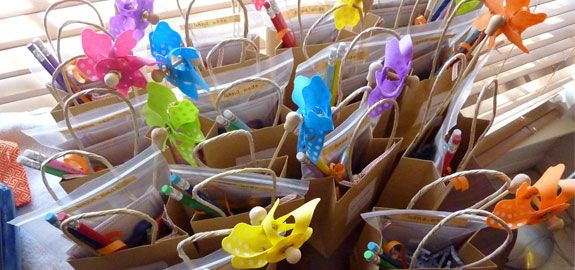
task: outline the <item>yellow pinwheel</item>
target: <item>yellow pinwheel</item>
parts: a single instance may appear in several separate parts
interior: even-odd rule
[[[309,227],[315,208],[321,199],[317,198],[308,202],[291,212],[277,219],[274,218],[275,211],[279,205],[279,199],[274,203],[269,213],[265,213],[265,209],[261,208],[255,208],[250,213],[252,225],[241,223],[237,224],[233,229],[230,235],[222,240],[222,248],[233,256],[231,262],[233,267],[242,269],[249,268],[260,268],[269,263],[274,263],[286,259],[290,263],[297,263],[301,257],[301,253],[299,249],[312,235],[313,229]],[[260,225],[258,220],[253,216],[261,216],[265,215]],[[294,217],[294,223],[285,223],[289,217]],[[253,214],[254,210],[260,210],[260,213]]]
[[[360,8],[363,13],[363,4],[362,0],[338,0],[336,5],[346,5],[334,11],[334,20],[336,28],[340,30],[347,26],[353,27],[357,25],[360,20],[361,15],[359,11],[354,7],[354,5]]]

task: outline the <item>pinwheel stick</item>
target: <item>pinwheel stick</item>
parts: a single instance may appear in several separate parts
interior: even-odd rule
[[[284,143],[287,138],[288,134],[294,132],[303,119],[302,115],[299,114],[295,112],[289,112],[286,117],[286,120],[283,126],[284,126],[284,131],[276,149],[275,150],[268,166],[268,169],[271,169],[275,162]]]

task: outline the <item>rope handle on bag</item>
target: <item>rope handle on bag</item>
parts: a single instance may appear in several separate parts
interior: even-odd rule
[[[52,161],[69,154],[75,154],[79,155],[96,160],[100,162],[110,170],[113,170],[113,165],[104,157],[100,155],[80,150],[66,150],[68,151],[63,151],[55,154],[49,157],[41,163],[40,167],[40,171],[42,179],[43,184],[48,192],[55,201],[60,200],[56,194],[53,190],[48,183],[46,176],[45,170],[47,165]],[[88,166],[90,172],[93,172],[92,166]]]
[[[497,79],[493,79],[487,84],[485,84],[479,94],[475,107],[474,117],[473,117],[472,121],[469,145],[468,144],[467,150],[458,167],[457,170],[458,171],[464,170],[477,148],[481,143],[494,122],[496,114],[497,101],[498,89],[498,83]],[[487,126],[480,136],[475,140],[476,125],[479,113],[480,107],[484,97],[485,93],[493,84],[493,95],[492,99],[493,103],[492,111],[492,115]]]
[[[118,209],[114,209],[95,212],[84,213],[72,216],[63,221],[60,228],[67,237],[83,248],[87,250],[96,256],[101,256],[98,251],[94,249],[80,240],[70,233],[67,229],[70,226],[79,222],[80,219],[86,219],[106,216],[120,214],[131,215],[145,220],[151,224],[150,235],[150,243],[152,246],[156,242],[158,235],[158,226],[157,222],[153,218],[146,214],[139,211],[125,208],[120,208]]]
[[[185,20],[184,30],[185,34],[185,38],[187,47],[193,47],[193,43],[190,34],[191,28],[190,30],[189,21],[190,13],[193,5],[196,1],[197,0],[192,0],[189,4],[186,13],[184,20]],[[243,34],[244,38],[247,38],[249,29],[249,23],[248,19],[247,10],[244,4],[241,0],[235,0],[238,4],[242,10],[242,11],[244,18],[244,25]],[[177,5],[180,10],[180,13],[183,14],[183,11],[181,10],[179,0],[175,0],[177,1]]]
[[[64,90],[59,92],[64,92],[70,93],[74,91],[72,91],[70,82],[66,79],[67,75],[66,72],[63,71],[64,67],[68,66],[69,64],[82,57],[85,57],[85,55],[78,55],[80,56],[75,56],[63,62],[57,67],[56,67],[51,79],[51,84],[47,87],[49,91],[56,100],[62,109],[64,106],[64,100],[67,99],[67,94],[62,97],[62,94],[59,94],[57,90],[56,83],[57,78],[60,74],[64,77],[64,81],[65,85],[60,86],[67,89],[61,89]]]
[[[412,209],[420,198],[430,190],[439,185],[444,183],[448,183],[451,185],[451,181],[456,179],[460,177],[475,175],[484,175],[488,176],[491,175],[504,182],[503,186],[495,192],[469,208],[473,209],[478,208],[499,195],[512,187],[512,180],[505,174],[499,171],[494,170],[482,169],[478,169],[476,170],[460,171],[447,176],[441,177],[421,188],[413,197],[410,201],[406,209]]]
[[[256,53],[255,57],[257,66],[260,62],[260,57],[259,50],[257,46],[253,41],[246,38],[239,37],[237,38],[231,38],[223,40],[216,44],[208,53],[205,60],[206,61],[207,69],[211,71],[213,68],[211,59],[214,54],[219,51],[225,46],[231,43],[241,43],[242,45],[246,45],[252,47]],[[245,46],[241,53],[240,63],[244,62],[245,58]]]
[[[210,208],[214,211],[218,213],[223,217],[227,216],[222,210],[217,207],[212,205],[210,202],[206,201],[198,195],[199,190],[203,188],[209,183],[213,181],[227,176],[234,175],[242,173],[254,173],[267,174],[271,176],[273,185],[272,184],[271,196],[272,194],[271,200],[272,204],[276,199],[277,195],[277,177],[274,171],[270,169],[264,168],[245,168],[241,169],[236,169],[223,172],[210,177],[202,181],[193,187],[192,194],[192,198],[202,204]]]
[[[380,27],[371,27],[364,30],[356,36],[353,39],[350,44],[347,48],[341,60],[341,70],[345,66],[345,62],[348,56],[350,55],[351,51],[358,41],[366,35],[371,34],[375,32],[382,32],[383,34],[387,34],[391,35],[399,40],[400,38],[399,33],[392,29]],[[337,90],[338,95],[337,99],[337,103],[341,103],[343,96],[341,89],[341,83],[340,83]],[[343,72],[340,71],[337,80],[341,82],[342,74]]]
[[[408,147],[404,153],[410,153],[416,145],[418,145],[423,136],[431,126],[434,118],[442,112],[438,109],[428,122],[425,122],[428,117],[429,110],[431,106],[431,102],[438,87],[439,78],[441,78],[451,65],[456,63],[456,61],[460,61],[464,67],[466,64],[466,58],[464,54],[459,53],[447,60],[440,70],[436,79],[434,81],[425,107],[422,121],[423,123],[420,128],[413,141]],[[452,88],[448,91],[453,92],[453,88],[455,88],[455,84],[460,81],[463,77],[464,70],[459,68],[456,81]],[[451,99],[452,93],[445,100],[440,107],[441,108],[444,104],[449,103]]]
[[[133,156],[137,155],[139,151],[140,133],[138,126],[137,114],[133,106],[129,100],[124,96],[116,91],[110,89],[102,88],[93,88],[91,89],[83,90],[74,94],[67,99],[64,103],[63,110],[65,123],[70,133],[80,150],[85,150],[85,146],[78,137],[70,121],[69,115],[70,107],[70,103],[80,97],[95,92],[105,94],[109,94],[117,96],[120,100],[126,103],[129,109],[132,120],[132,127],[134,130],[135,136],[134,143]]]
[[[281,87],[275,82],[269,79],[261,77],[251,77],[242,79],[233,82],[227,87],[223,89],[219,92],[215,101],[215,107],[218,114],[221,115],[223,114],[221,108],[221,102],[227,92],[232,90],[239,85],[256,82],[262,82],[271,85],[275,89],[278,96],[278,106],[276,112],[275,118],[274,119],[273,126],[276,126],[278,124],[281,112],[281,106],[283,103],[283,96]]]
[[[43,19],[43,26],[46,36],[51,48],[55,51],[50,34],[48,30],[48,15],[52,10],[61,5],[68,2],[77,2],[88,5],[96,14],[100,23],[101,28],[105,28],[105,25],[100,14],[93,4],[86,0],[62,0],[53,3],[47,8],[44,14]],[[59,61],[61,61],[59,57]]]
[[[255,146],[253,137],[251,133],[245,130],[233,130],[235,131],[230,131],[208,139],[203,141],[199,143],[194,147],[193,154],[196,160],[199,167],[208,167],[201,159],[199,153],[207,144],[214,142],[220,139],[237,135],[241,135],[245,136],[248,142],[249,149],[250,153],[250,166],[256,166]]]
[[[356,137],[358,136],[362,126],[365,121],[373,111],[379,107],[390,103],[394,109],[394,120],[391,133],[388,141],[386,147],[386,152],[391,148],[396,132],[399,120],[399,110],[397,102],[393,99],[387,98],[380,100],[368,108],[368,110],[362,115],[354,129],[350,140],[349,153],[349,162],[345,163],[347,173],[351,180],[352,173],[351,162],[352,160],[353,150],[355,143]]]
[[[417,247],[412,256],[412,259],[410,263],[409,269],[414,269],[416,261],[425,245],[443,225],[455,218],[461,215],[472,215],[476,216],[489,217],[501,225],[507,233],[507,237],[503,243],[496,249],[490,254],[486,256],[475,262],[459,267],[457,269],[464,269],[479,265],[486,262],[490,260],[500,253],[504,252],[507,246],[511,244],[513,237],[513,233],[511,229],[507,223],[500,218],[493,214],[489,212],[483,210],[473,209],[466,209],[452,213],[443,219],[430,230],[427,234],[420,242]]]
[[[347,105],[354,99],[361,94],[363,95],[360,103],[360,107],[366,100],[366,98],[372,89],[370,86],[363,86],[358,89],[354,91],[343,100],[334,107],[332,107],[332,116],[335,117],[341,110],[341,109]]]
[[[307,40],[311,33],[317,26],[321,22],[328,16],[334,12],[336,10],[348,6],[347,4],[343,4],[341,5],[335,6],[319,17],[312,25],[303,39],[302,44],[302,50],[305,60],[309,59],[309,55],[307,51]],[[362,11],[360,7],[355,4],[351,5],[357,10],[360,15],[361,30],[362,29],[363,30],[365,25],[363,12]]]
[[[213,237],[226,236],[230,234],[232,230],[233,229],[223,229],[219,230],[205,232],[202,232],[196,233],[178,243],[177,248],[178,256],[185,262],[187,262],[191,260],[184,250],[184,247],[190,244],[194,244],[199,241],[204,239]]]

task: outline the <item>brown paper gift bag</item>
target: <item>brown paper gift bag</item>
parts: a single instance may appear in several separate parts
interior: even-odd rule
[[[476,237],[478,231],[474,234],[458,248],[458,254],[465,265],[460,268],[467,269],[498,269],[497,265],[491,259],[498,257],[512,246],[513,242],[513,233],[507,224],[500,219],[497,221],[504,226],[507,236],[502,245],[490,254],[485,255],[472,244],[471,240]],[[429,224],[436,224],[422,239],[419,243],[414,253],[417,257],[421,250],[437,231],[438,229],[446,224],[461,222],[465,222],[465,219],[460,218],[461,215],[469,215],[485,217],[497,218],[496,216],[487,211],[472,209],[467,209],[452,213],[443,219],[421,215],[415,216],[409,219],[413,222],[418,219]],[[377,243],[381,243],[383,239],[381,231],[376,229],[366,223],[354,250],[351,260],[351,269],[355,270],[364,269],[378,269],[378,267],[365,261],[363,257],[363,253],[366,249],[367,243],[372,241]],[[373,211],[385,210],[387,209],[375,207]],[[408,269],[414,269],[415,261]],[[425,268],[416,268],[419,269],[427,269]]]
[[[413,197],[423,186],[440,177],[442,172],[439,171],[433,161],[410,157],[414,152],[415,147],[419,145],[423,138],[428,134],[432,133],[431,128],[434,120],[430,120],[426,125],[421,127],[420,131],[417,135],[400,160],[396,168],[385,187],[376,205],[378,206],[394,208],[405,208],[408,202],[409,198]],[[451,164],[457,171],[461,171],[466,168],[473,155],[474,151],[481,142],[488,130],[493,120],[486,123],[477,119],[480,103],[488,88],[493,85],[495,94],[493,98],[494,106],[494,111],[496,107],[497,82],[494,80],[494,84],[486,85],[482,90],[476,106],[476,113],[471,121],[465,119],[459,114],[458,126],[462,131],[462,137],[458,152],[455,155]],[[427,207],[431,209],[438,209],[451,189],[452,185],[448,185],[445,192],[431,192],[426,200],[430,203]],[[468,200],[480,199],[484,197],[491,189],[487,189],[482,192],[470,194],[474,196],[467,197]],[[436,118],[439,112],[436,112],[435,116],[430,119]],[[409,179],[409,184],[406,184],[406,179]],[[397,196],[397,194],[402,194],[402,196]]]
[[[201,217],[194,214],[189,222],[191,225],[191,230],[194,234],[197,233],[215,230],[226,229],[230,229],[238,223],[242,222],[249,223],[249,212],[228,216],[218,208],[218,212],[222,212],[223,216],[220,217],[210,218]],[[276,175],[273,170],[262,168],[244,168],[242,169],[236,169],[223,172],[206,179],[194,187],[195,192],[203,188],[211,182],[224,177],[244,173],[258,173],[267,174],[271,176],[273,183],[272,189],[268,191],[272,193],[271,202],[276,201]],[[198,242],[198,249],[203,256],[221,247],[220,243],[222,238],[217,238]],[[280,204],[277,210],[278,214],[285,214],[290,212],[300,206],[304,203],[304,198],[298,198],[296,197]],[[194,197],[195,200],[201,201],[200,197]],[[271,205],[265,207],[269,210]],[[258,188],[256,187],[246,187],[249,188]]]
[[[314,234],[309,242],[316,250],[326,257],[333,253],[342,243],[346,236],[354,230],[361,222],[360,213],[367,211],[372,205],[383,187],[382,183],[388,178],[393,169],[402,139],[394,137],[396,125],[392,128],[391,137],[386,139],[378,138],[371,138],[366,146],[355,146],[355,141],[371,112],[376,108],[386,103],[393,103],[395,110],[395,116],[396,124],[398,119],[397,104],[394,100],[384,99],[371,106],[361,117],[351,136],[349,152],[360,157],[355,160],[350,153],[349,160],[353,161],[351,168],[352,175],[350,181],[351,187],[341,197],[337,198],[333,177],[328,177],[310,180],[310,189],[306,197],[307,201],[317,198],[322,198],[315,213],[317,217],[313,220],[311,225],[314,229]],[[352,148],[361,147],[361,153],[354,153]],[[345,171],[350,171],[349,166]]]
[[[158,224],[153,218],[141,212],[129,209],[115,209],[103,211],[80,214],[69,218],[62,222],[61,228],[66,236],[90,252],[95,256],[76,259],[69,259],[68,262],[76,269],[123,269],[159,263],[162,262],[168,265],[173,265],[179,262],[176,250],[176,245],[188,236],[184,233],[177,230],[173,231],[172,234],[161,239],[157,239],[158,235]],[[106,216],[117,214],[133,215],[149,222],[153,225],[150,230],[150,244],[133,248],[124,249],[110,254],[102,256],[95,250],[85,244],[70,233],[67,228],[81,219]],[[197,256],[196,250],[191,247],[186,250],[193,256]]]

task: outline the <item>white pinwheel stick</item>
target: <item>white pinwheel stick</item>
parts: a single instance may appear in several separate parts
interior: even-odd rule
[[[276,149],[275,150],[268,166],[268,169],[271,169],[276,160],[279,153],[282,148],[289,133],[293,133],[299,125],[303,120],[303,116],[302,115],[295,112],[289,112],[286,116],[286,120],[283,126],[284,126],[284,131]]]

